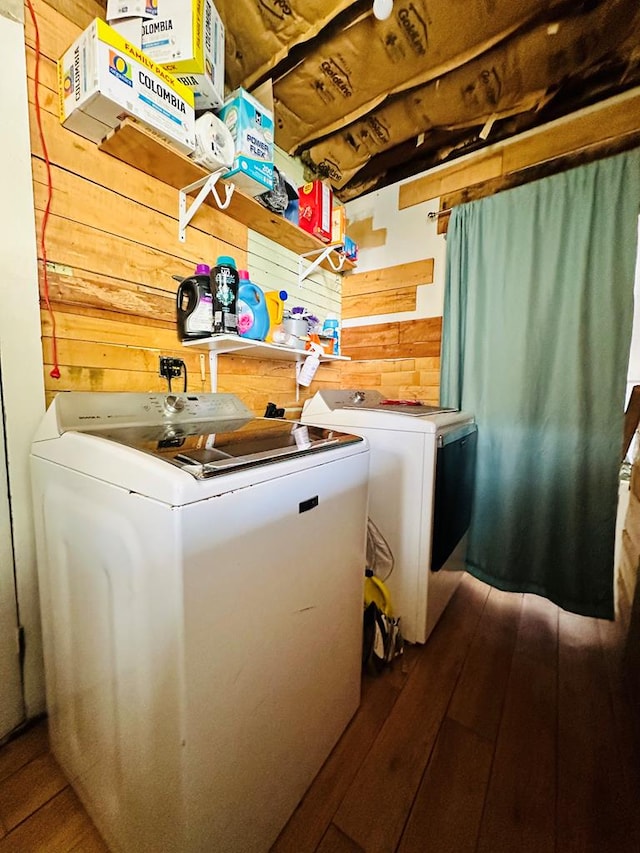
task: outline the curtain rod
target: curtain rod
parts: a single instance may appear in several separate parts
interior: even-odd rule
[[[439,211],[432,211],[427,214],[427,219],[435,219],[442,215],[444,215],[452,212],[452,208],[446,208]]]

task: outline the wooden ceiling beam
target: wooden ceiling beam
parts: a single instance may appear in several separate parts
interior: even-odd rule
[[[625,93],[484,149],[479,152],[435,168],[416,179],[399,186],[399,209],[404,209],[435,198],[447,197],[450,203],[441,207],[448,207],[457,193],[469,193],[475,185],[494,186],[493,192],[587,162],[636,146],[640,135],[640,86]],[[533,168],[547,164],[540,172]],[[463,201],[472,199],[468,195]]]

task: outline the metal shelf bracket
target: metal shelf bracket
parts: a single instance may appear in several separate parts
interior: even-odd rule
[[[225,183],[225,200],[221,199],[216,186],[217,181],[221,178],[224,170],[221,169],[179,190],[179,241],[184,243],[186,238],[185,234],[187,226],[210,192],[213,196],[217,205],[221,210],[225,210],[230,204],[235,188],[233,183]],[[187,196],[196,189],[201,190],[187,209]]]
[[[298,285],[301,285],[303,281],[307,278],[327,259],[332,269],[337,273],[343,269],[346,257],[342,249],[342,244],[334,244],[305,253],[298,256]],[[312,258],[315,258],[306,267],[305,262]],[[337,254],[338,260],[334,260],[334,254]]]

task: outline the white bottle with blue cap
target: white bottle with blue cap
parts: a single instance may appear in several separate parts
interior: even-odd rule
[[[339,321],[337,317],[330,315],[328,315],[324,322],[322,333],[323,336],[333,338],[334,343],[333,352],[334,355],[340,355],[340,344]]]

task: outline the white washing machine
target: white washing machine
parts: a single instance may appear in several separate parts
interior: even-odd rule
[[[50,734],[55,755],[112,850],[131,852],[267,852],[359,705],[369,450],[365,439],[288,422],[254,417],[236,396],[225,394],[192,395],[67,393],[55,397],[31,448]]]
[[[464,566],[466,534],[470,518],[477,432],[473,416],[464,412],[407,401],[387,400],[377,391],[322,390],[304,403],[302,422],[353,432],[366,437],[371,449],[369,500],[369,515],[387,541],[395,559],[393,571],[386,582],[390,591],[395,615],[400,616],[402,636],[409,642],[424,644],[459,583]]]

